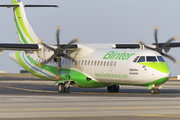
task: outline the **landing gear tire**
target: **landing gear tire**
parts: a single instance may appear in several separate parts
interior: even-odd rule
[[[58,87],[58,92],[61,93],[69,93],[70,91],[70,86],[65,85],[67,84],[59,83],[57,89]]]
[[[114,92],[118,93],[119,91],[119,85],[114,85]]]
[[[151,93],[154,94],[159,94],[160,92],[161,91],[157,88],[155,89],[154,87],[152,90],[151,88]]]
[[[159,95],[160,91],[157,87],[156,92],[157,95],[158,93]]]
[[[115,93],[119,92],[119,85],[111,85],[113,86],[108,86],[107,88],[108,92],[117,92]]]
[[[156,94],[156,89],[152,88],[154,89],[151,89],[151,93],[154,94]]]
[[[63,83],[59,83],[57,89],[58,87],[58,92],[60,93],[64,93],[65,89],[65,87]]]

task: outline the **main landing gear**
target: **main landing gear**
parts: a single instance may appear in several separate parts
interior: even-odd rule
[[[57,88],[59,93],[69,93],[70,91],[70,83],[68,82],[64,82],[66,83],[59,83]]]
[[[119,85],[111,85],[113,86],[108,86],[107,88],[108,92],[117,92],[115,93],[119,92]]]

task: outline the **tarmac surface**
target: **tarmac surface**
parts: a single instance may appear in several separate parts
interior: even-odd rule
[[[96,89],[86,89],[78,88],[71,86],[70,93],[57,93],[57,85],[51,87],[52,81],[46,81],[33,76],[15,75],[0,75],[0,119],[7,120],[11,119],[16,120],[25,120],[23,119],[32,120],[52,120],[56,119],[65,120],[85,120],[100,119],[107,120],[111,119],[116,120],[116,119],[131,120],[148,120],[152,119],[155,120],[159,119],[170,120],[180,120],[180,81],[169,81],[164,84],[162,89],[159,95],[152,95],[148,89],[147,91],[147,87],[129,86],[120,86],[120,90],[119,93],[108,93],[106,88]]]

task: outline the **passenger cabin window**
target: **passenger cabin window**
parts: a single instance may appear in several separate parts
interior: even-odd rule
[[[84,61],[85,60],[82,60],[81,65],[83,65]]]
[[[157,60],[155,56],[146,56],[147,63],[148,62],[157,62]]]
[[[88,67],[90,64],[90,59],[88,62]]]
[[[96,62],[98,61],[95,61],[94,64],[94,66],[96,66]]]
[[[114,63],[114,68],[116,65],[116,60]]]
[[[91,66],[93,66],[93,60],[91,63]]]
[[[103,65],[103,61],[101,61],[101,67]]]
[[[99,66],[100,62],[101,61],[98,61],[97,66]]]
[[[109,60],[107,63],[107,66],[109,66]]]
[[[157,56],[157,57],[160,63],[161,62],[165,62],[162,56]]]
[[[65,60],[63,58],[62,64],[64,64]]]
[[[114,65],[113,64],[113,61],[111,61],[110,66]]]
[[[138,61],[139,62],[145,62],[145,56],[141,56]]]
[[[86,60],[84,65],[88,64],[87,63],[87,60]]]
[[[104,61],[104,66],[106,66],[106,61]]]
[[[136,63],[139,57],[138,55],[137,57],[132,61]]]

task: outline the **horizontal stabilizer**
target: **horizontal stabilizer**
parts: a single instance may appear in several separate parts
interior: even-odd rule
[[[56,5],[24,5],[24,7],[57,7],[58,8],[60,6]],[[9,8],[14,7],[19,7],[19,5],[0,5],[0,7],[5,7]]]
[[[5,7],[9,8],[14,7],[19,7],[19,5],[0,5],[0,7]]]
[[[60,6],[56,5],[24,5],[24,7],[57,7],[58,8]]]

